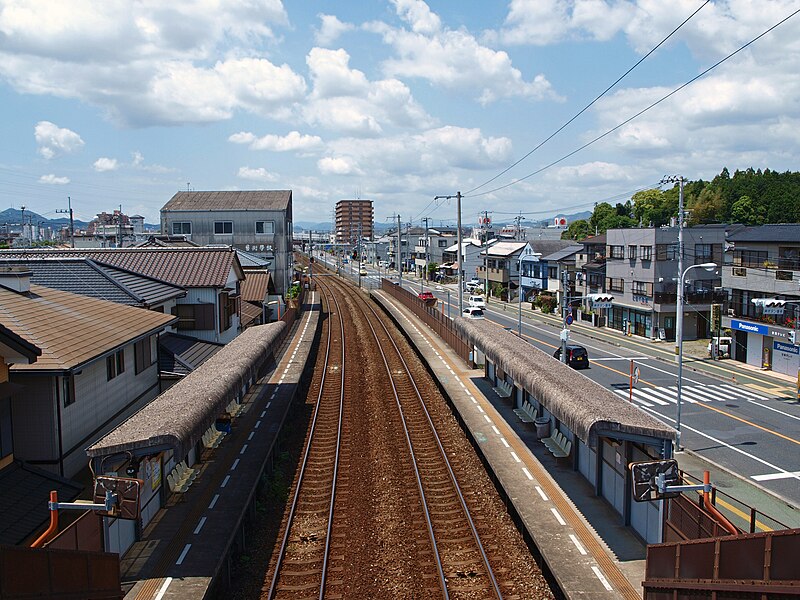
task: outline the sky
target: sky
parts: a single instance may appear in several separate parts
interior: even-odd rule
[[[562,213],[591,210],[595,202],[624,202],[639,190],[656,186],[667,175],[709,180],[724,168],[800,171],[800,15],[794,16],[692,83],[662,99],[800,9],[800,0],[513,0],[507,1],[323,0],[0,0],[0,210],[21,206],[52,219],[71,202],[77,219],[87,220],[116,208],[158,224],[160,208],[179,190],[291,189],[295,222],[329,222],[338,199],[373,199],[376,224],[400,215],[403,223],[453,224],[456,217],[456,201],[433,197],[462,194],[463,223],[473,225],[484,210],[499,224],[522,214],[528,223]],[[696,14],[601,98],[580,112],[699,9]]]

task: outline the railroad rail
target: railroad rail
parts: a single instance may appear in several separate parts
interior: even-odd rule
[[[308,598],[310,593],[319,598],[324,597],[332,537],[333,516],[337,485],[337,476],[340,462],[344,404],[347,386],[345,362],[345,330],[343,318],[336,299],[332,294],[325,294],[329,317],[326,321],[327,334],[325,345],[324,367],[320,372],[319,382],[311,382],[319,388],[315,408],[296,485],[268,593],[267,598]],[[336,319],[331,316],[331,305],[336,307]]]

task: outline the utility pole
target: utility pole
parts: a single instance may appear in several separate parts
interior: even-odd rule
[[[428,246],[429,242],[428,238],[429,232],[428,233],[429,225],[429,217],[424,217],[426,218],[422,219],[425,223],[425,262],[424,266],[420,285],[421,285],[420,292],[424,291],[424,283],[428,273]]]
[[[441,196],[435,196],[433,200],[444,199],[451,199],[455,197],[457,200],[457,242],[458,246],[457,251],[458,273],[458,300],[459,316],[463,315],[463,265],[462,230],[461,205],[462,194],[459,190],[455,196],[451,195]]]
[[[70,222],[70,233],[71,247],[73,248],[75,247],[74,240],[74,226],[73,211],[71,207],[71,199],[68,195],[68,210],[60,209],[56,209],[55,213],[69,214]]]
[[[521,214],[514,218],[516,222],[516,232],[515,239],[519,241],[520,240],[522,239],[521,230],[521,220],[522,220],[526,219]]]
[[[310,256],[309,265],[309,284],[311,279],[313,279],[313,263],[314,259],[313,250],[313,243],[312,230],[309,230],[309,258]]]
[[[25,205],[21,205],[20,210],[21,208],[21,232],[20,237],[25,240],[25,229],[24,214],[26,207]]]
[[[567,363],[567,351],[568,331],[567,326],[568,306],[568,296],[569,274],[568,270],[565,265],[562,272],[562,286],[563,290],[562,301],[562,314],[563,328],[561,334],[561,354],[560,359],[562,363]]]
[[[683,282],[680,280],[683,272],[683,241],[684,215],[684,185],[685,181],[684,177],[679,175],[662,178],[661,183],[679,183],[678,230],[678,280],[676,302],[676,327],[675,354],[679,355],[679,347],[683,334],[683,326],[682,319],[684,299],[683,298]]]

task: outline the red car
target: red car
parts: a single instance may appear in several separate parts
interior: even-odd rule
[[[428,291],[425,291],[418,294],[418,298],[424,302],[428,306],[432,306],[436,304],[437,300],[436,296],[432,292]]]

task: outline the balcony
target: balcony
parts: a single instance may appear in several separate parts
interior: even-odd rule
[[[492,282],[507,283],[509,280],[509,273],[508,269],[488,268],[482,266],[478,266],[477,273],[478,277],[482,279],[487,279]]]
[[[684,298],[686,304],[707,305],[716,303],[721,304],[727,300],[727,295],[725,291],[698,290],[694,291],[686,291]],[[677,292],[655,292],[653,300],[655,304],[677,305]]]

